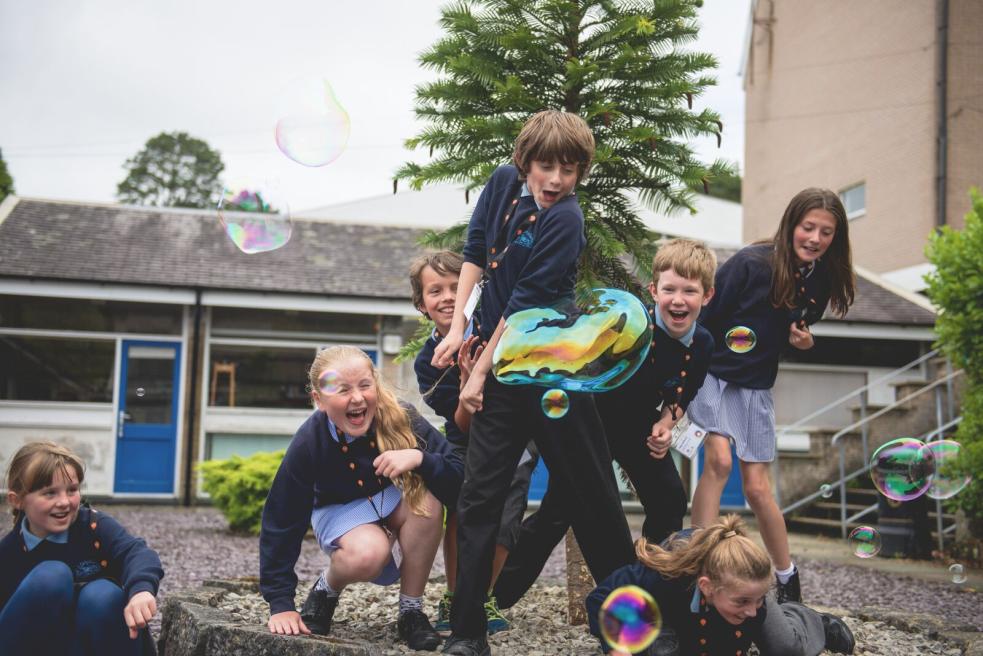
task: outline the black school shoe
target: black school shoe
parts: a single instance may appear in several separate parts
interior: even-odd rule
[[[424,613],[417,609],[410,609],[400,613],[397,624],[399,637],[405,640],[410,648],[414,650],[435,651],[440,644],[441,640],[439,636]]]
[[[332,619],[339,600],[339,596],[329,597],[326,591],[314,589],[313,585],[301,609],[301,618],[306,626],[312,633],[327,636],[330,632]]]
[[[802,603],[802,599],[800,585],[799,572],[797,567],[793,572],[787,583],[781,583],[776,574],[777,585],[776,592],[776,599],[779,604],[791,601],[792,602]]]
[[[823,613],[822,616],[825,638],[825,645],[826,649],[834,653],[853,654],[855,646],[855,639],[850,629],[842,619],[830,614]]]
[[[442,652],[444,654],[450,654],[454,656],[491,656],[491,650],[486,638],[483,636],[479,638],[473,639],[459,637],[451,635],[447,639]]]

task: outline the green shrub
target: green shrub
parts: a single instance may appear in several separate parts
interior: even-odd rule
[[[963,446],[966,470],[975,476],[969,486],[951,500],[951,506],[964,510],[975,533],[983,526],[983,477],[978,476],[983,469],[983,222],[983,200],[978,189],[971,190],[972,210],[967,214],[964,229],[958,231],[945,226],[931,238],[926,251],[928,259],[937,269],[928,279],[928,295],[941,310],[936,325],[940,345],[956,366],[965,369],[966,387],[961,410],[963,418],[955,438]]]
[[[285,453],[284,449],[276,452],[258,452],[246,458],[235,456],[225,460],[213,460],[200,463],[197,467],[202,474],[204,490],[210,495],[213,502],[221,511],[228,521],[232,530],[259,534],[263,508],[274,478]]]

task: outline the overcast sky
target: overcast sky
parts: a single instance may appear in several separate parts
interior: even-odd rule
[[[432,75],[418,66],[417,55],[441,36],[437,22],[444,0],[274,1],[242,0],[0,0],[0,147],[20,196],[114,202],[116,186],[125,176],[122,164],[160,131],[187,131],[219,150],[226,165],[225,180],[277,180],[293,211],[391,192],[392,171],[413,155],[402,148],[402,141],[419,130],[412,113],[415,85]],[[272,137],[278,97],[288,80],[312,76],[328,79],[351,119],[351,136],[344,154],[327,166],[311,169],[292,162],[277,151]],[[717,84],[694,107],[709,106],[721,112],[726,127],[722,149],[712,140],[695,144],[703,156],[743,162],[743,94],[739,74],[751,0],[706,0],[701,13],[701,37],[695,48],[715,54],[720,62]]]

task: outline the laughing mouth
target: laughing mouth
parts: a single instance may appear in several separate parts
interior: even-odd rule
[[[680,320],[685,319],[689,314],[689,312],[685,310],[675,310],[669,309],[669,314],[673,319]]]
[[[367,408],[362,408],[360,409],[346,412],[346,416],[351,422],[356,423],[360,423],[365,417],[367,412]]]

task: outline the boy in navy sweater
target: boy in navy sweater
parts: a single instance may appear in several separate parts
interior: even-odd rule
[[[458,507],[458,576],[451,612],[452,633],[445,644],[444,653],[466,656],[490,655],[483,605],[488,595],[495,541],[511,479],[527,442],[534,440],[548,469],[592,573],[597,581],[634,558],[630,535],[621,507],[609,454],[592,394],[569,392],[570,408],[562,419],[546,419],[539,405],[543,390],[532,385],[506,386],[487,374],[507,317],[518,311],[573,300],[578,258],[585,245],[584,218],[573,192],[577,183],[587,174],[593,157],[594,138],[585,122],[574,114],[544,110],[528,120],[517,138],[512,165],[495,170],[483,191],[470,221],[452,326],[436,349],[432,365],[447,368],[461,347],[471,311],[480,296],[476,330],[486,345],[459,397],[462,405],[474,414],[469,435],[464,483]]]
[[[713,349],[713,340],[708,331],[696,322],[701,310],[712,298],[716,258],[703,243],[687,239],[673,239],[661,246],[653,261],[653,278],[647,287],[654,302],[648,309],[655,327],[649,355],[637,372],[621,386],[595,397],[612,456],[628,476],[646,513],[642,534],[656,544],[681,528],[688,501],[673,459],[667,456],[672,431],[705,379]],[[570,518],[563,514],[551,482],[539,510],[524,522],[517,542],[495,589],[495,594],[504,609],[513,606],[536,580],[554,547],[562,538],[570,524]]]

